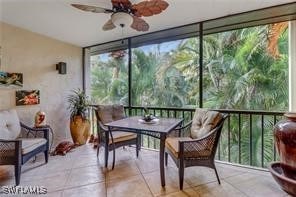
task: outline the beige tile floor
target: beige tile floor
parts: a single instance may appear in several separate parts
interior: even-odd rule
[[[43,155],[38,156],[36,162],[30,161],[22,167],[21,185],[25,186],[32,185],[44,186],[48,189],[48,193],[41,196],[60,197],[128,197],[165,196],[175,197],[198,196],[215,196],[219,197],[230,196],[236,197],[241,196],[246,196],[257,197],[264,196],[273,197],[288,196],[277,185],[268,172],[247,169],[219,163],[217,165],[221,180],[221,185],[218,184],[213,170],[202,167],[193,167],[185,169],[185,174],[184,191],[179,191],[178,174],[177,168],[171,160],[166,168],[166,187],[162,188],[160,182],[158,156],[158,151],[141,150],[139,158],[136,158],[134,148],[117,149],[116,153],[116,165],[114,170],[104,169],[103,164],[103,149],[100,153],[99,159],[96,158],[96,151],[89,144],[77,148],[65,156],[56,156],[50,157],[49,163],[45,165]],[[14,174],[12,166],[0,166],[0,185],[14,185]],[[109,169],[112,161],[112,156],[110,154]]]

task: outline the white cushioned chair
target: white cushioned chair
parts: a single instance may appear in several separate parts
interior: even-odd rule
[[[37,154],[43,152],[45,156],[46,163],[48,162],[49,142],[49,128],[32,128],[27,126],[20,122],[16,111],[12,109],[10,110],[4,110],[0,111],[0,165],[15,165],[15,175],[16,185],[19,185],[20,181],[21,170],[21,166],[31,158]],[[39,132],[42,132],[43,138],[38,138],[36,137]],[[29,138],[31,134],[34,138]],[[20,137],[22,136],[26,136],[26,138]]]
[[[219,139],[224,122],[228,115],[213,111],[197,108],[192,121],[191,121],[183,127],[176,130],[180,133],[178,133],[178,137],[167,137],[165,145],[165,162],[167,166],[168,154],[169,154],[179,169],[179,180],[180,188],[182,191],[183,187],[184,168],[192,166],[205,166],[214,169],[219,183],[220,184],[219,177],[215,165],[214,160]],[[186,137],[181,137],[181,132],[187,130],[185,129],[190,129],[190,136]]]

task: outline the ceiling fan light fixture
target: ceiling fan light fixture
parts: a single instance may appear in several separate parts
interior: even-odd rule
[[[129,26],[133,23],[133,18],[130,14],[123,12],[119,12],[112,14],[111,19],[114,25],[115,24],[117,26],[122,26],[120,27]]]

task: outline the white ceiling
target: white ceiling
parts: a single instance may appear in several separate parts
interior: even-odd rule
[[[120,27],[108,32],[101,31],[101,26],[109,19],[110,15],[84,12],[70,6],[71,3],[85,4],[111,8],[111,0],[0,0],[0,12],[1,16],[0,20],[13,25],[63,41],[77,45],[82,47],[96,44],[141,34],[130,28],[124,29],[123,36]],[[205,20],[242,12],[296,1],[290,0],[167,0],[170,5],[167,10],[159,15],[144,18],[150,25],[150,32]],[[131,0],[132,3],[140,2],[142,0]]]

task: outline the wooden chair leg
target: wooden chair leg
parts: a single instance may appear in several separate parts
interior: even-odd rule
[[[142,137],[141,134],[138,134],[138,140],[139,152],[141,149],[141,141]]]
[[[168,154],[169,153],[165,152],[165,166],[169,165],[168,164]]]
[[[99,155],[99,151],[100,147],[101,146],[97,145],[97,158]]]
[[[214,163],[214,168],[217,179],[219,184],[221,184],[219,176],[215,165]]]
[[[137,136],[136,145],[136,155],[138,159],[140,149],[141,147],[141,140],[140,135]]]
[[[112,170],[114,169],[115,163],[115,147],[113,150],[113,157]]]
[[[21,164],[16,164],[15,167],[15,179],[16,185],[19,185],[20,183],[21,169]]]
[[[182,160],[180,160],[179,167],[179,182],[180,190],[183,190],[184,174],[184,164]]]
[[[44,151],[45,162],[48,163],[49,151],[50,150],[45,150],[47,151]]]
[[[138,159],[139,155],[139,145],[137,143],[136,148],[136,156]]]
[[[105,168],[107,168],[108,164],[108,160],[109,152],[108,147],[105,147]]]

